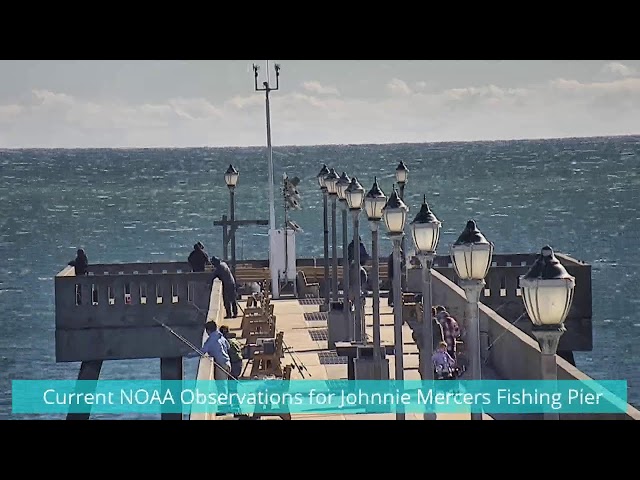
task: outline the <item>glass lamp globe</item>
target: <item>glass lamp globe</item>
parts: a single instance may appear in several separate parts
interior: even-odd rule
[[[490,268],[493,251],[493,244],[487,240],[477,227],[475,221],[469,219],[465,229],[454,244],[451,247],[451,258],[458,277],[462,280],[484,280]]]
[[[527,274],[520,277],[520,286],[522,290],[522,296],[526,311],[534,326],[538,327],[553,326],[560,326],[566,318],[572,305],[575,282],[575,278],[567,273],[565,268],[555,256],[553,250],[550,246],[544,246],[537,260]]]
[[[425,254],[434,254],[438,244],[440,235],[441,223],[431,211],[426,201],[426,196],[425,194],[421,209],[414,219],[411,224],[411,230],[415,248],[418,253]]]
[[[358,181],[356,177],[353,177],[349,186],[346,190],[345,193],[346,200],[348,205],[351,210],[360,210],[363,205],[365,190]]]
[[[317,180],[319,185],[321,189],[326,189],[325,180],[326,175],[329,174],[329,170],[326,164],[323,164],[322,168],[318,174],[317,176]]]
[[[399,197],[397,189],[394,187],[393,191],[386,204],[383,209],[383,218],[389,234],[403,234],[408,211],[408,208],[404,202]]]
[[[226,184],[229,188],[232,188],[236,186],[238,180],[239,174],[237,170],[232,166],[234,165],[229,165],[229,167],[225,173],[224,176]]]
[[[364,201],[364,207],[369,221],[379,221],[382,217],[382,211],[388,200],[380,188],[377,181],[377,177],[374,177],[374,183],[370,191],[366,195]]]
[[[337,192],[339,200],[346,202],[346,189],[350,186],[351,180],[344,171],[339,180],[336,182]]]
[[[337,182],[340,178],[336,172],[334,168],[331,168],[329,172],[325,177],[324,181],[329,195],[337,195]]]
[[[402,160],[395,171],[396,181],[399,184],[405,184],[407,180],[408,176],[408,169]]]

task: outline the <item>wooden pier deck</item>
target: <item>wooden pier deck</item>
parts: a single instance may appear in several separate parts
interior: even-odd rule
[[[320,305],[302,305],[307,302],[296,299],[281,299],[272,301],[276,318],[276,330],[284,333],[284,341],[287,347],[294,352],[295,360],[306,367],[305,378],[311,380],[334,380],[347,379],[347,370],[346,357],[341,358],[327,349],[327,333],[326,314],[319,311]],[[418,368],[418,349],[413,341],[410,328],[404,324],[403,329],[404,353],[404,374],[406,380],[420,380]],[[291,420],[395,420],[395,414],[355,414],[351,415],[291,414]],[[386,299],[381,300],[381,338],[383,344],[393,344],[393,309],[387,305]],[[242,315],[235,319],[222,319],[222,314],[217,316],[212,301],[211,319],[217,317],[219,325],[225,324],[240,338],[242,334],[241,325]],[[372,299],[368,297],[365,312],[369,340],[373,337],[372,326],[373,320]],[[470,420],[470,413],[437,414],[437,420]],[[190,419],[234,419],[233,415],[214,416],[216,414],[192,414]],[[201,362],[199,379],[207,378],[210,367],[206,366],[205,362]],[[423,414],[406,413],[406,420],[423,420]],[[394,356],[388,356],[390,367],[390,378],[394,379]],[[288,352],[284,354],[283,365],[292,364],[293,360]],[[296,380],[303,378],[300,372],[294,368],[291,379]],[[239,304],[242,310],[246,307],[246,302],[242,300]],[[492,420],[491,416],[484,414],[485,420]],[[279,419],[279,417],[263,417],[263,419]],[[251,370],[250,366],[245,375]]]

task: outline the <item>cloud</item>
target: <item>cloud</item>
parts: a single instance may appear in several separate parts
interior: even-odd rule
[[[177,98],[175,99],[169,100],[168,104],[171,106],[178,115],[191,120],[204,119],[215,117],[219,117],[222,113],[221,111],[205,99],[193,99]]]
[[[226,102],[227,106],[237,109],[241,110],[248,109],[254,109],[257,107],[262,107],[264,104],[264,97],[261,95],[256,94],[248,96],[235,96],[230,99]]]
[[[640,93],[640,78],[627,78],[606,82],[597,82],[583,83],[576,80],[569,80],[560,78],[550,82],[551,87],[558,90],[567,92],[590,95],[612,94],[629,95],[635,95]]]
[[[411,95],[412,91],[406,82],[400,79],[394,78],[387,85],[388,90],[390,91],[392,95]]]
[[[52,92],[48,90],[35,89],[31,91],[34,105],[47,106],[59,106],[61,105],[66,106],[74,104],[74,99],[69,95],[61,93]]]
[[[608,81],[593,82],[562,78],[516,88],[495,83],[471,84],[458,88],[436,89],[434,85],[411,83],[395,78],[382,84],[391,95],[365,99],[339,95],[337,88],[324,86],[312,81],[301,83],[297,90],[281,90],[271,96],[271,114],[274,145],[293,145],[357,143],[391,143],[630,134],[640,134],[637,120],[640,116],[640,77],[619,76]],[[238,95],[215,102],[207,98],[174,97],[155,102],[133,103],[120,100],[89,100],[51,89],[35,89],[20,102],[0,102],[1,148],[22,147],[167,147],[253,145],[265,145],[265,94]]]
[[[310,93],[322,95],[339,95],[339,92],[337,88],[332,86],[324,86],[320,83],[316,81],[307,81],[302,84],[303,89]]]
[[[13,121],[24,111],[25,107],[21,105],[13,104],[7,105],[0,105],[0,122],[9,122]]]
[[[620,76],[625,77],[635,75],[635,70],[619,62],[611,62],[606,64],[602,68],[602,72],[607,74],[611,74]]]

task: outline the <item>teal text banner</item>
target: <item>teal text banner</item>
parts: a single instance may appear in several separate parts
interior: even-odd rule
[[[454,413],[479,412],[504,414],[541,413],[625,413],[627,408],[627,381],[495,381],[391,381],[303,380],[285,381],[271,380],[222,381],[102,380],[96,381],[52,380],[13,380],[12,385],[12,411],[16,414],[65,414],[70,412],[103,414],[214,413],[229,413],[252,414],[264,412],[303,414],[347,414],[370,413]]]

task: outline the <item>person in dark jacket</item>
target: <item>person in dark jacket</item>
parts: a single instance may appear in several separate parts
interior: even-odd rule
[[[367,287],[368,275],[366,270],[362,265],[360,268],[360,296],[362,299],[362,306],[364,307],[366,301]],[[351,284],[350,295],[351,300],[355,303],[357,287],[356,282],[356,276],[357,272],[355,262],[351,262],[349,271]]]
[[[388,302],[388,306],[393,306],[393,285],[394,269],[393,271],[394,266],[393,253],[388,257],[388,264],[387,262],[388,270],[389,287]],[[401,273],[404,269],[405,263],[402,249],[400,253],[401,259]]]
[[[363,242],[361,237],[359,235],[360,255],[360,265],[363,266],[367,264],[370,258],[370,257]],[[348,261],[350,265],[354,260],[354,244],[353,239],[348,246]]]
[[[214,268],[213,281],[217,278],[221,280],[223,288],[223,301],[226,312],[226,318],[236,318],[238,315],[238,309],[236,287],[236,283],[233,275],[227,263],[222,261],[215,256],[211,258],[211,262]]]
[[[80,248],[77,250],[77,254],[76,258],[67,264],[75,268],[75,275],[78,276],[82,275],[86,275],[88,270],[88,259],[86,255],[84,250]]]
[[[205,264],[211,263],[208,256],[204,250],[204,246],[201,242],[197,242],[194,246],[193,249],[188,258],[188,262],[191,267],[193,272],[205,272]]]

